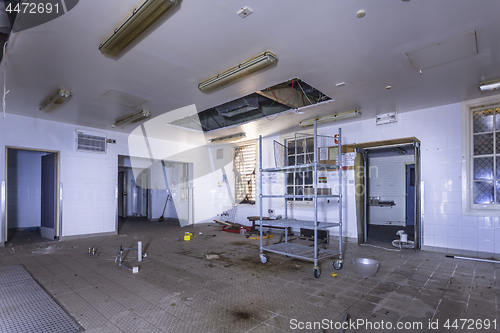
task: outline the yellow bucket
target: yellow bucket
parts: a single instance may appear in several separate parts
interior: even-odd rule
[[[188,232],[186,232],[184,236],[184,241],[189,241],[193,238],[193,234]]]

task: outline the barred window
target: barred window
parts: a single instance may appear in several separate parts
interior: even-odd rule
[[[472,137],[471,148],[472,166],[471,171],[472,189],[473,193],[471,199],[473,205],[500,205],[500,104],[471,108],[472,126]]]
[[[287,141],[287,152],[288,166],[309,164],[314,162],[314,137],[310,136],[298,137],[297,135],[296,139]],[[287,195],[302,195],[306,194],[306,189],[308,188],[313,189],[313,171],[297,171],[299,172],[287,173]],[[300,201],[312,201],[312,198],[296,198],[287,200]]]
[[[242,146],[235,149],[234,164],[235,186],[235,199],[237,204],[255,204],[256,188],[256,144],[255,143],[243,146]]]

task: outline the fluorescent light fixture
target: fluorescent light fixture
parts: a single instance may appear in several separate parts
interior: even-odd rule
[[[246,137],[246,134],[244,133],[238,133],[240,134],[236,134],[218,138],[214,139],[210,139],[211,143],[217,143],[230,142],[237,141]]]
[[[42,104],[39,108],[40,111],[46,113],[52,111],[63,104],[64,103],[72,96],[70,92],[66,90],[59,90]]]
[[[361,115],[361,112],[358,110],[352,110],[354,111],[350,111],[331,115],[305,120],[300,122],[298,126],[303,127],[311,126],[313,125],[315,120],[318,123],[322,123],[332,121],[355,117]]]
[[[220,86],[228,83],[256,71],[273,64],[277,62],[278,58],[271,52],[267,51],[262,54],[250,60],[240,64],[211,78],[200,83],[197,87],[202,91],[206,91]]]
[[[135,123],[139,121],[147,118],[150,116],[150,112],[148,111],[143,110],[139,112],[127,117],[120,120],[116,121],[114,125],[112,125],[113,128],[117,126],[120,126],[129,123]]]
[[[377,115],[376,116],[376,123],[377,125],[381,125],[391,123],[397,122],[397,112],[391,112],[383,114]]]
[[[156,22],[177,3],[177,0],[146,0],[137,8],[134,11],[102,44],[100,44],[99,49],[103,54],[115,57]]]
[[[480,84],[479,89],[482,91],[490,91],[500,89],[500,80],[496,80],[496,81],[485,82],[485,83]]]

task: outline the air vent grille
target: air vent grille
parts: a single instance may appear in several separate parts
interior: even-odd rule
[[[95,152],[102,153],[106,153],[106,136],[101,136],[93,134],[89,134],[81,132],[77,132],[77,150],[80,151]]]

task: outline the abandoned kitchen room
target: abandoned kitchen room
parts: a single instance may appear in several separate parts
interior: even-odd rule
[[[0,332],[500,332],[500,48],[499,1],[490,0],[380,0],[322,1],[52,0],[36,1],[0,0],[0,84],[3,88],[0,127]]]

